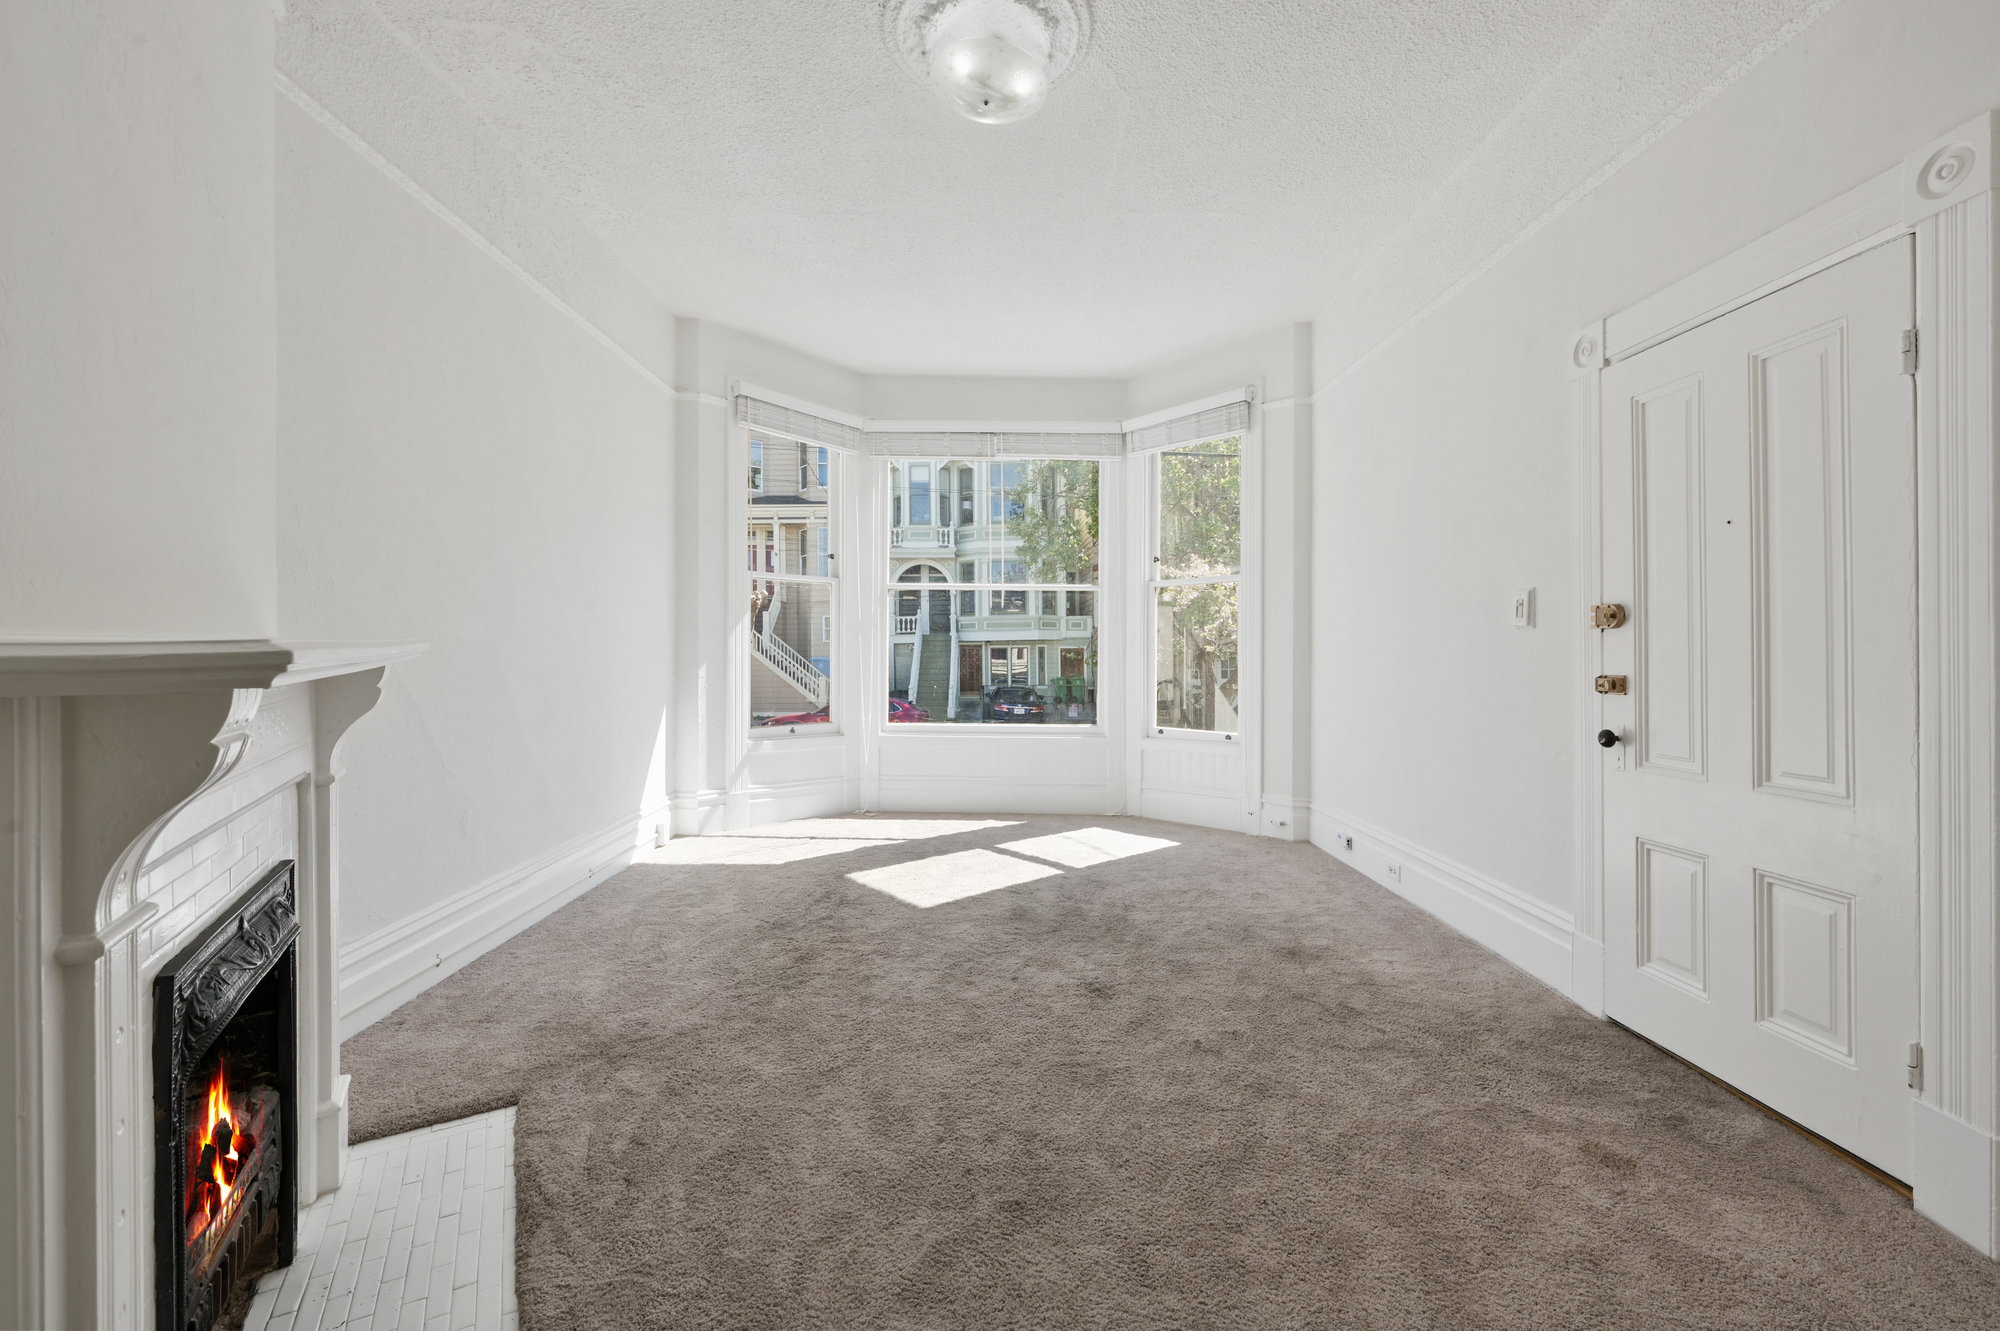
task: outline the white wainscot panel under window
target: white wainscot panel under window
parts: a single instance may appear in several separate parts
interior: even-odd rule
[[[1205,796],[1224,796],[1236,802],[1244,795],[1244,772],[1242,746],[1238,743],[1205,741],[1187,742],[1146,742],[1141,749],[1141,785],[1145,791]]]
[[[854,745],[840,736],[800,735],[753,743],[746,760],[742,797],[744,814],[753,826],[780,820],[844,812],[852,806],[849,782]]]
[[[1211,738],[1187,739],[1149,737],[1139,744],[1140,807],[1135,811],[1143,816],[1227,830],[1254,831],[1255,815],[1247,809],[1243,744]]]
[[[1030,812],[1103,814],[1119,812],[1120,796],[1112,782],[1110,741],[1103,735],[1057,731],[1014,739],[989,733],[883,737],[879,749],[880,808],[923,811]]]

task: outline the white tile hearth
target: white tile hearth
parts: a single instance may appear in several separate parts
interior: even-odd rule
[[[514,1111],[512,1107],[353,1146],[343,1186],[301,1213],[298,1252],[291,1266],[262,1279],[246,1322],[246,1331],[513,1331],[518,1325],[514,1276]]]

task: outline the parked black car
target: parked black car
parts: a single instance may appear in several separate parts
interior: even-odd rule
[[[1041,723],[1047,720],[1047,707],[1033,688],[1019,685],[1003,685],[990,688],[984,695],[981,714],[982,720],[988,721]]]

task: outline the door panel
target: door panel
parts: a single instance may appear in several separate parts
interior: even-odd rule
[[[1849,516],[1846,416],[1846,326],[1842,321],[1757,354],[1752,361],[1752,628],[1757,786],[1774,793],[1848,802],[1851,798],[1848,596]]]
[[[1639,840],[1636,873],[1638,948],[1638,966],[1699,995],[1707,994],[1708,912],[1705,856]]]
[[[1651,612],[1636,627],[1649,688],[1641,695],[1638,728],[1641,767],[1701,778],[1706,772],[1705,589],[1704,569],[1702,383],[1698,374],[1634,402],[1633,423],[1637,583]]]
[[[1882,246],[1633,357],[1604,372],[1605,598],[1628,605],[1628,625],[1605,633],[1605,671],[1629,676],[1629,693],[1604,697],[1601,720],[1631,750],[1598,751],[1603,762],[1608,1014],[1901,1178],[1909,1176],[1910,1104],[1904,1065],[1916,1031],[1916,918],[1914,395],[1900,358],[1913,300],[1909,241]]]

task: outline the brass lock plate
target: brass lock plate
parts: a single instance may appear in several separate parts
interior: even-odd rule
[[[1627,621],[1627,612],[1625,606],[1615,603],[1593,605],[1592,614],[1592,625],[1599,630],[1613,629],[1623,626]]]
[[[1623,695],[1628,693],[1628,677],[1624,675],[1598,675],[1595,680],[1596,693],[1607,695]]]

